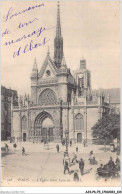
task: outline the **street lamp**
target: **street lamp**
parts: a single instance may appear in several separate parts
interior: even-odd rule
[[[65,132],[66,144],[66,152],[68,155],[68,144],[69,142],[68,141],[69,137],[68,139],[69,131],[67,129]]]
[[[86,120],[85,118],[86,122],[86,144],[87,142],[87,110],[85,108],[84,112],[85,116]]]

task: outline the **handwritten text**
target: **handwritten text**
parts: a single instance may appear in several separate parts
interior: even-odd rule
[[[11,19],[16,16],[17,16],[26,12],[34,9],[37,8],[44,6],[43,2],[42,4],[40,4],[35,6],[29,7],[17,13],[11,14],[13,13],[13,9],[14,8],[10,7],[7,13],[7,15],[4,15],[3,20],[5,22],[6,22],[10,19]]]
[[[30,43],[25,45],[24,49],[21,48],[23,47],[19,47],[18,51],[16,52],[14,52],[13,57],[14,59],[16,56],[20,56],[20,53],[28,53],[26,52],[31,51],[36,48],[37,48],[46,44],[50,39],[48,39],[45,37],[41,43],[35,43],[37,44],[33,43],[33,40],[30,41]]]
[[[17,28],[19,29],[29,25],[30,24],[31,24],[37,20],[39,19],[35,18],[34,19],[29,21],[29,22],[22,23],[20,22]]]

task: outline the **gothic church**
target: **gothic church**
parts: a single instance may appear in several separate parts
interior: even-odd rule
[[[31,97],[25,95],[24,97],[20,96],[18,103],[19,106],[12,105],[12,127],[11,136],[18,140],[27,141],[32,141],[34,140],[40,142],[46,141],[51,142],[61,142],[65,137],[66,130],[68,133],[68,139],[76,142],[81,143],[84,139],[88,142],[92,142],[92,133],[91,129],[96,122],[101,118],[103,114],[107,114],[110,109],[110,99],[109,95],[106,103],[104,100],[105,98],[103,93],[101,90],[92,92],[91,87],[91,75],[90,71],[86,67],[86,60],[84,59],[80,60],[79,69],[75,71],[73,76],[65,61],[63,50],[63,40],[61,32],[60,13],[59,5],[58,3],[57,16],[56,36],[54,40],[54,61],[51,59],[49,51],[48,51],[44,62],[40,70],[38,71],[36,59],[34,62],[32,71],[31,76]]]

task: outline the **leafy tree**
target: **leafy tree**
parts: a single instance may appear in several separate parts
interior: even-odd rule
[[[112,140],[116,138],[117,138],[118,142],[120,139],[120,115],[114,114],[108,114],[104,116],[99,120],[98,121],[92,128],[92,136],[95,138],[97,138],[103,141],[104,141],[104,145],[106,146],[107,141]]]

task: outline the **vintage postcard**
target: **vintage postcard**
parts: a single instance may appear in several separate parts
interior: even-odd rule
[[[120,78],[120,1],[15,1],[2,1],[1,6],[1,91],[1,184],[2,187],[68,187],[120,187],[120,179],[121,175],[120,170]]]

